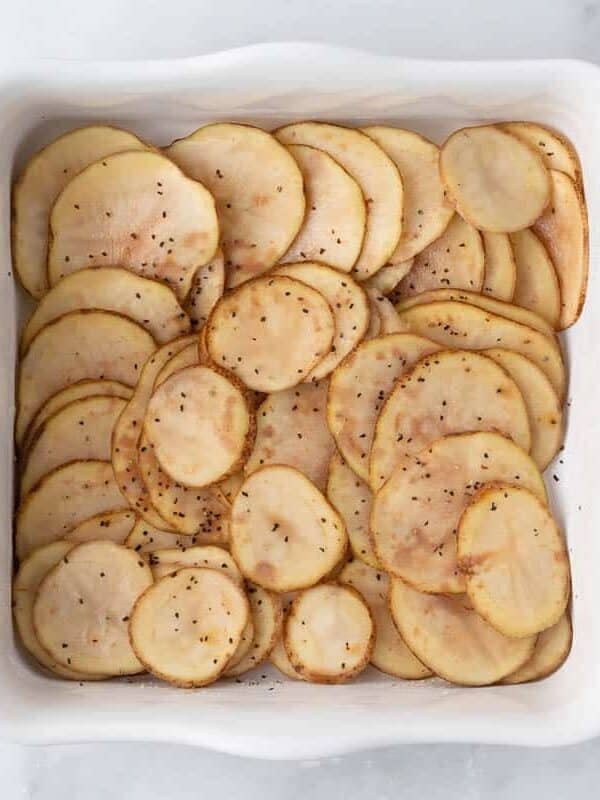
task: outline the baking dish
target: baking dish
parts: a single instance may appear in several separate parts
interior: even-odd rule
[[[310,758],[396,743],[461,742],[550,745],[576,742],[600,733],[600,540],[594,527],[600,522],[594,468],[600,448],[599,388],[595,373],[597,344],[600,339],[599,235],[595,222],[600,206],[600,69],[575,61],[469,62],[410,61],[311,44],[285,43],[254,46],[191,59],[132,63],[45,61],[3,64],[0,68],[0,241],[3,268],[0,274],[0,442],[4,456],[0,477],[0,505],[4,532],[0,546],[0,738],[29,743],[138,740],[188,743],[242,755],[269,758]],[[142,678],[82,685],[55,680],[35,669],[14,640],[10,612],[14,378],[18,324],[26,305],[10,274],[10,181],[26,156],[64,130],[94,120],[122,125],[161,145],[209,120],[223,119],[254,122],[269,127],[300,118],[316,118],[355,124],[373,122],[408,126],[439,141],[452,129],[486,120],[525,119],[551,124],[572,138],[581,156],[591,224],[591,275],[586,309],[577,325],[563,337],[570,378],[567,445],[547,474],[553,505],[568,534],[573,578],[574,644],[569,660],[553,677],[530,685],[463,689],[439,681],[401,682],[371,669],[350,685],[322,686],[288,681],[271,668],[260,668],[245,678],[194,691],[180,690]]]

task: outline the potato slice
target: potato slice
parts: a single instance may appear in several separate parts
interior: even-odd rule
[[[500,124],[504,130],[536,149],[548,169],[555,169],[567,174],[576,183],[581,184],[581,168],[577,154],[573,146],[563,135],[548,127],[529,122],[510,122]]]
[[[381,294],[388,296],[393,292],[401,281],[410,271],[414,263],[413,258],[395,264],[386,264],[374,275],[365,282],[365,286],[376,289]]]
[[[127,675],[142,672],[144,668],[131,648],[128,633],[128,622],[137,598],[153,583],[151,571],[146,562],[127,548],[108,541],[94,541],[77,545],[48,573],[39,586],[33,608],[33,623],[35,632],[41,644],[58,663],[85,673],[113,675]]]
[[[231,516],[231,552],[244,576],[256,584],[273,591],[284,592],[311,586],[330,572],[345,553],[347,538],[345,528],[339,516],[312,483],[296,469],[285,466],[265,466],[247,478],[233,501]]]
[[[244,475],[242,471],[230,476],[218,484],[217,488],[227,502],[231,505],[240,488],[244,481]]]
[[[300,673],[296,671],[290,661],[285,648],[282,637],[280,637],[275,644],[269,656],[271,663],[285,676],[294,680],[306,680]]]
[[[473,352],[459,350],[438,352],[422,359],[400,378],[385,402],[376,424],[370,458],[370,485],[374,491],[378,490],[407,456],[414,455],[438,438],[452,434],[475,431],[495,431],[509,437],[525,451],[530,451],[531,439],[528,412],[519,388],[502,367],[485,356]]]
[[[141,518],[137,520],[131,532],[125,542],[126,546],[140,553],[152,553],[157,550],[174,548],[185,549],[198,544],[197,537],[184,535],[157,528],[151,525]]]
[[[381,332],[381,318],[378,309],[378,304],[372,292],[367,294],[370,315],[369,320],[369,326],[364,336],[364,340],[369,340],[379,336]]]
[[[510,233],[530,226],[542,213],[550,201],[551,186],[548,171],[542,159],[536,151],[516,137],[495,126],[482,125],[462,129],[452,133],[442,146],[440,154],[440,174],[446,190],[446,196],[463,218],[481,230]]]
[[[270,394],[257,409],[257,432],[254,447],[244,467],[244,473],[248,476],[261,466],[271,464],[283,464],[294,467],[307,476],[323,493],[326,484],[329,461],[335,449],[335,444],[328,427],[326,420],[328,381],[303,384],[291,389]]]
[[[189,688],[206,685],[216,680],[225,669],[237,647],[249,616],[248,598],[240,587],[219,570],[191,567],[156,582],[137,601],[131,617],[130,628],[131,643],[138,657],[148,670],[158,677],[176,685]]]
[[[167,379],[151,396],[144,422],[145,434],[154,447],[155,456],[163,471],[176,482],[189,487],[207,486],[236,472],[243,464],[254,440],[255,422],[243,390],[229,377],[205,366],[195,366],[181,370]],[[210,458],[200,457],[202,452],[210,454]]]
[[[34,338],[21,362],[19,374],[18,397],[18,408],[15,434],[17,441],[22,441],[28,426],[46,401],[60,390],[81,380],[114,380],[129,386],[135,386],[142,365],[155,350],[154,340],[141,326],[121,316],[101,311],[70,312],[45,326]]]
[[[567,328],[577,320],[582,311],[586,296],[589,261],[588,221],[586,208],[582,193],[569,177],[559,171],[551,171],[552,193],[550,206],[534,224],[533,229],[545,246],[555,267],[561,291],[561,310],[559,322],[559,329]]]
[[[415,680],[432,676],[432,672],[416,658],[407,646],[398,631],[391,617],[388,599],[390,587],[390,580],[387,574],[371,567],[355,559],[346,565],[339,576],[339,581],[354,587],[361,595],[369,608],[375,624],[376,632],[375,644],[370,660],[371,664],[381,671],[402,679]]]
[[[446,288],[464,289],[476,292],[482,291],[485,271],[485,256],[481,236],[477,230],[458,215],[454,216],[442,234],[415,257],[410,272],[399,282],[395,294],[400,297],[408,297],[441,287]]]
[[[511,639],[498,632],[474,612],[466,595],[425,594],[417,591],[398,578],[391,578],[390,607],[392,616],[401,635],[415,656],[439,676],[453,683],[470,686],[479,686],[495,683],[518,668],[530,658],[534,650],[536,637]]]
[[[229,676],[229,670],[234,668],[249,654],[255,634],[254,620],[250,612],[245,626],[242,632],[240,640],[236,649],[229,661],[224,676]]]
[[[134,528],[137,520],[135,513],[130,510],[120,510],[97,514],[82,522],[65,535],[65,540],[77,544],[89,541],[100,540],[109,540],[119,544],[124,544]]]
[[[369,325],[369,305],[365,292],[350,276],[342,275],[336,270],[316,263],[307,262],[278,267],[275,273],[300,281],[310,288],[317,291],[325,298],[332,310],[335,324],[335,333],[330,352],[320,360],[304,380],[319,380],[328,375],[340,362],[363,338]]]
[[[254,629],[254,635],[248,652],[233,666],[229,665],[224,675],[231,677],[242,675],[260,664],[267,659],[281,635],[283,618],[283,605],[280,596],[261,587],[250,584],[247,589]]]
[[[126,403],[122,398],[93,396],[88,398],[75,401],[64,408],[46,421],[38,433],[28,452],[21,477],[20,490],[21,497],[25,496],[41,478],[59,466],[75,461],[95,460],[110,461],[111,455],[111,438],[114,426]]]
[[[285,253],[297,234],[304,219],[305,205],[302,175],[293,157],[271,134],[259,128],[248,125],[225,123],[213,123],[205,126],[167,148],[165,153],[185,172],[209,188],[215,198],[221,229],[221,246],[224,253],[229,286],[235,286],[269,269]]]
[[[114,478],[110,462],[94,461],[77,461],[58,468],[45,476],[23,500],[16,517],[16,553],[19,560],[24,559],[32,550],[61,538],[79,524],[90,517],[103,512],[124,509],[124,502]]]
[[[378,335],[384,335],[398,332],[402,327],[396,310],[390,300],[373,288],[368,288],[366,291],[370,301],[371,313],[373,313],[373,306],[375,306],[379,322],[379,328]]]
[[[49,288],[47,272],[48,225],[51,208],[60,192],[74,176],[86,167],[108,155],[127,150],[146,150],[147,146],[130,132],[109,126],[93,125],[71,130],[56,139],[37,153],[28,162],[13,189],[13,259],[15,269],[23,287],[36,299],[40,299]]]
[[[563,439],[564,429],[563,412],[555,390],[546,375],[532,362],[527,358],[510,350],[495,348],[484,351],[484,354],[502,366],[519,387],[528,412],[531,434],[531,443],[530,454],[540,470],[544,471],[560,449]]]
[[[371,516],[371,531],[375,552],[383,569],[409,583],[421,591],[459,593],[465,590],[466,581],[457,564],[456,532],[462,511],[476,491],[486,484],[496,482],[515,484],[531,490],[544,502],[546,497],[543,479],[531,458],[510,440],[496,433],[463,433],[439,439],[416,455],[406,458],[375,496]]]
[[[203,185],[186,177],[172,161],[157,152],[134,152],[130,151],[110,156],[89,166],[81,172],[62,190],[53,206],[50,218],[50,245],[48,259],[48,278],[51,286],[70,273],[92,266],[118,265],[141,276],[158,280],[169,285],[181,301],[187,296],[196,270],[214,258],[218,245],[218,222],[213,198]]]
[[[514,303],[531,310],[543,318],[554,328],[558,327],[561,308],[561,301],[560,290],[556,271],[545,247],[537,236],[530,230],[524,230],[509,235],[514,253],[517,268],[515,289],[513,299]]]
[[[365,233],[367,214],[365,200],[358,184],[342,166],[324,151],[305,145],[290,145],[286,147],[297,163],[303,176],[306,199],[306,215],[298,234],[287,251],[279,261],[285,263],[304,261],[318,261],[344,272],[349,272],[358,259]]]
[[[570,619],[566,611],[556,624],[541,632],[537,638],[534,651],[530,659],[514,672],[502,679],[502,684],[516,684],[539,680],[555,672],[565,661],[570,651],[572,642],[572,629]]]
[[[511,302],[513,298],[516,281],[516,265],[511,242],[507,234],[485,232],[481,233],[484,252],[484,278],[483,285],[481,290],[484,294],[502,301]]]
[[[388,260],[396,248],[402,231],[403,189],[400,174],[392,161],[374,141],[359,131],[332,124],[315,122],[301,122],[279,128],[274,135],[283,143],[289,145],[308,145],[325,151],[337,161],[358,183],[366,200],[367,208],[366,230],[360,254],[353,271],[358,280],[364,280],[378,271]]]
[[[220,248],[214,258],[205,265],[197,270],[194,276],[191,289],[185,305],[185,309],[189,317],[192,326],[196,331],[203,328],[212,310],[225,291],[225,265],[223,253]]]
[[[237,565],[229,552],[221,547],[210,545],[192,546],[184,549],[178,548],[155,549],[150,556],[150,562],[154,578],[158,580],[181,569],[191,567],[198,567],[214,569],[222,571],[243,589],[244,583],[243,577]]]
[[[368,460],[378,415],[386,399],[398,378],[421,358],[438,350],[438,346],[427,339],[409,334],[394,334],[362,342],[337,368],[332,375],[329,388],[327,414],[329,426],[338,448],[353,471],[366,481],[370,480]]]
[[[162,385],[169,377],[179,371],[199,364],[198,341],[194,340],[172,356],[165,365],[157,376],[155,381],[154,388],[156,389]]]
[[[453,215],[453,209],[446,201],[438,167],[439,149],[435,144],[418,134],[409,130],[385,126],[370,126],[361,129],[379,145],[398,168],[401,176],[404,190],[402,232],[398,245],[389,260],[393,264],[400,263],[412,258],[443,234]]]
[[[326,299],[316,290],[297,280],[281,276],[272,276],[257,279],[228,293],[215,307],[207,325],[207,349],[214,362],[232,371],[251,389],[267,392],[284,390],[304,380],[312,368],[327,357],[333,341],[334,331],[334,318]],[[339,280],[349,281],[349,277],[340,275]],[[295,347],[288,347],[291,341]]]
[[[330,461],[327,488],[327,495],[328,499],[339,514],[345,524],[351,549],[354,556],[375,569],[379,566],[369,534],[369,523],[373,498],[369,486],[351,470],[339,453],[335,453]]]
[[[293,668],[310,681],[321,683],[341,683],[355,676],[367,666],[373,652],[375,641],[375,624],[368,606],[358,591],[350,586],[333,583],[326,583],[301,591],[294,600],[284,623],[283,642]]]

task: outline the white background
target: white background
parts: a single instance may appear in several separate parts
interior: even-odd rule
[[[192,55],[254,42],[298,39],[326,41],[408,56],[452,58],[574,57],[600,61],[600,0],[299,0],[0,0],[0,60],[23,57],[135,59]],[[34,748],[0,745],[0,799],[33,798],[41,800],[111,800],[115,798],[141,800],[198,798],[261,800],[434,800],[561,799],[586,800],[600,796],[600,744],[600,740],[561,750],[533,750],[472,746],[403,747],[316,762],[272,763],[239,759],[182,747],[141,744]]]

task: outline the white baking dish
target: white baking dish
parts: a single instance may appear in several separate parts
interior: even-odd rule
[[[401,742],[457,741],[543,745],[571,743],[600,733],[600,535],[599,490],[595,468],[600,458],[600,392],[597,374],[600,337],[599,228],[595,225],[600,209],[600,69],[573,61],[469,62],[409,61],[308,44],[259,45],[189,60],[134,63],[28,62],[0,67],[0,243],[3,268],[0,275],[0,441],[4,467],[0,470],[0,510],[4,532],[0,546],[0,737],[34,743],[106,740],[144,740],[182,742],[240,754],[269,758],[306,758]],[[582,158],[591,225],[591,280],[586,308],[580,322],[564,338],[570,366],[570,404],[566,449],[549,471],[551,497],[568,534],[573,576],[574,645],[569,660],[557,674],[541,682],[523,686],[464,689],[433,680],[417,683],[395,681],[373,670],[347,686],[321,686],[287,681],[272,669],[260,669],[241,682],[224,682],[204,690],[186,691],[140,679],[81,685],[54,680],[38,672],[14,641],[10,612],[12,496],[12,435],[17,324],[23,301],[10,275],[10,177],[27,154],[69,127],[94,120],[121,124],[161,145],[213,119],[243,120],[271,126],[299,118],[317,118],[351,123],[380,122],[408,126],[439,140],[451,129],[484,120],[531,119],[556,126],[573,140]]]

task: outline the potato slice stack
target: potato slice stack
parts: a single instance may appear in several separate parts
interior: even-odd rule
[[[398,679],[419,680],[435,676],[466,686],[539,680],[559,668],[571,649],[570,576],[566,542],[552,514],[542,474],[562,447],[566,373],[557,332],[574,323],[582,309],[587,277],[587,222],[579,161],[571,144],[556,132],[532,123],[509,122],[457,130],[440,147],[412,131],[375,124],[360,129],[302,121],[274,131],[233,123],[208,124],[161,151],[126,131],[95,124],[65,134],[31,158],[14,187],[14,266],[23,286],[38,302],[21,333],[15,430],[20,476],[15,531],[14,617],[24,648],[57,678],[84,681],[148,672],[175,685],[192,688],[243,675],[268,659],[289,679],[335,684],[353,679],[368,665]]]

